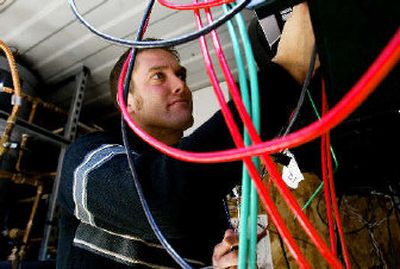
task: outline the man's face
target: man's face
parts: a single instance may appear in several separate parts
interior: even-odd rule
[[[132,75],[131,91],[128,98],[128,108],[131,115],[137,124],[146,131],[151,134],[170,132],[181,132],[193,125],[192,108],[192,95],[186,83],[186,69],[179,64],[174,55],[162,49],[153,49],[140,52],[137,56],[135,65],[135,69]]]

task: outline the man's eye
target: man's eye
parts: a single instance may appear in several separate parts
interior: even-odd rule
[[[164,77],[162,73],[156,73],[154,74],[153,74],[151,78],[156,80],[160,80]]]
[[[179,74],[178,76],[182,81],[186,82],[186,74]]]
[[[179,72],[175,75],[178,77],[183,81],[186,82],[187,76],[185,71],[180,71],[182,72]]]

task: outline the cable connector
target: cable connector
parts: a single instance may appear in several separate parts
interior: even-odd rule
[[[14,94],[13,96],[12,94],[11,103],[13,105],[15,105],[20,106],[22,103],[22,97],[20,96],[18,96]]]

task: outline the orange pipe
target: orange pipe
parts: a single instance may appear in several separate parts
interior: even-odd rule
[[[7,147],[6,146],[9,140],[19,111],[20,105],[17,101],[13,106],[12,111],[8,117],[6,126],[3,134],[0,139],[0,159],[6,151]],[[8,61],[15,91],[14,92],[16,98],[21,98],[21,90],[19,77],[17,68],[14,57],[10,49],[4,42],[0,40],[0,48],[4,51]]]

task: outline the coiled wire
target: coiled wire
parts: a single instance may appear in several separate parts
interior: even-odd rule
[[[99,31],[93,26],[85,20],[76,7],[75,0],[67,0],[73,12],[82,24],[83,24],[93,33],[97,35],[112,43],[125,46],[139,48],[154,48],[174,46],[189,42],[209,33],[217,28],[229,20],[235,15],[247,6],[247,5],[252,0],[243,0],[228,13],[222,16],[213,22],[213,23],[206,26],[197,31],[175,38],[162,40],[148,41],[134,40],[134,41],[125,39],[117,38]]]

